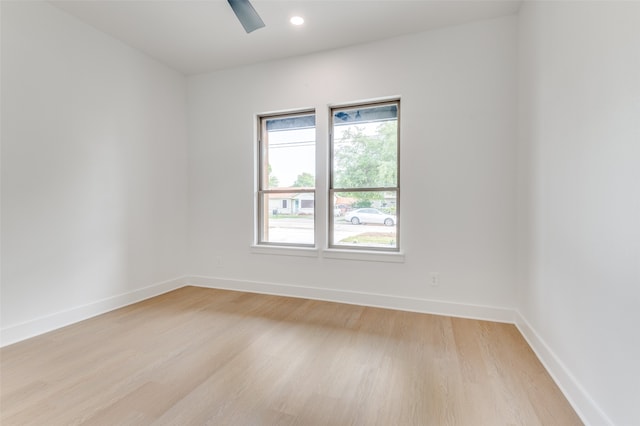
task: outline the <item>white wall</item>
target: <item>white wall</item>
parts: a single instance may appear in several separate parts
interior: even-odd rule
[[[640,425],[640,232],[640,2],[525,2],[520,12],[520,126],[519,179],[520,282],[519,305],[527,329],[540,349],[548,354],[548,364],[562,383],[576,406],[591,424]]]
[[[224,279],[214,285],[345,299],[339,292],[362,292],[348,300],[366,303],[366,293],[512,309],[515,302],[515,255],[516,61],[516,17],[508,17],[328,52],[203,75],[189,78],[190,180],[190,225],[189,274]],[[251,252],[253,217],[255,114],[294,108],[317,108],[320,143],[326,144],[327,105],[395,95],[402,97],[402,243],[406,256],[406,263],[382,263],[258,254]],[[428,286],[428,271],[441,273],[441,287]],[[256,286],[255,282],[285,284],[292,287]],[[312,287],[323,291],[299,293],[301,287]]]
[[[187,192],[186,105],[186,83],[184,77],[134,50],[80,22],[47,3],[2,1],[2,317],[3,343],[8,343],[116,306],[167,288],[166,282],[156,290],[145,288],[178,277],[184,273]]]

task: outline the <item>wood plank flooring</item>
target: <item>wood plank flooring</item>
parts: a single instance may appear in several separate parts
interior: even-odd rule
[[[316,301],[192,287],[187,287],[62,329],[0,349],[0,425],[26,425],[375,425],[578,425],[582,423],[513,325]]]

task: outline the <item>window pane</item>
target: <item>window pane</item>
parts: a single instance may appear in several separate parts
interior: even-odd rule
[[[313,189],[315,185],[315,115],[309,115],[293,116],[264,119],[263,127],[262,164],[263,175],[261,185],[262,189],[278,189],[296,187]]]
[[[398,109],[396,104],[347,109],[343,109],[333,112],[333,188],[372,188],[393,187],[397,186],[397,173],[398,135],[397,119]]]
[[[263,210],[260,243],[268,243],[301,244],[314,245],[314,193],[267,193],[262,195],[262,202]]]
[[[332,229],[332,242],[334,246],[365,248],[397,248],[397,218],[396,214],[397,198],[397,191],[360,191],[356,192],[334,192],[334,211]]]

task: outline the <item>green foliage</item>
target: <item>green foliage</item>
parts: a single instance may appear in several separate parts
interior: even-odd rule
[[[368,199],[359,199],[359,200],[353,203],[353,208],[367,208],[372,207],[372,201]],[[356,193],[354,194],[365,195],[362,193]]]
[[[269,184],[269,188],[277,188],[279,185],[279,180],[277,177],[277,176],[272,175],[272,168],[270,164],[268,164],[268,174]]]
[[[397,178],[397,121],[388,121],[378,126],[374,135],[366,135],[363,127],[352,126],[345,130],[340,137],[336,139],[335,155],[335,188],[391,187],[396,186]],[[377,200],[383,197],[382,192],[348,192],[344,195],[360,200],[357,203],[367,200]]]
[[[296,187],[311,188],[315,187],[315,176],[307,172],[304,172],[297,176],[297,177],[294,183],[293,182],[293,187]]]

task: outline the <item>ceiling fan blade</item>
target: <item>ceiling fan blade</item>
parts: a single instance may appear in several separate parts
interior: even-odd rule
[[[247,33],[250,33],[255,30],[266,26],[262,20],[249,1],[250,0],[228,0],[229,4]]]

